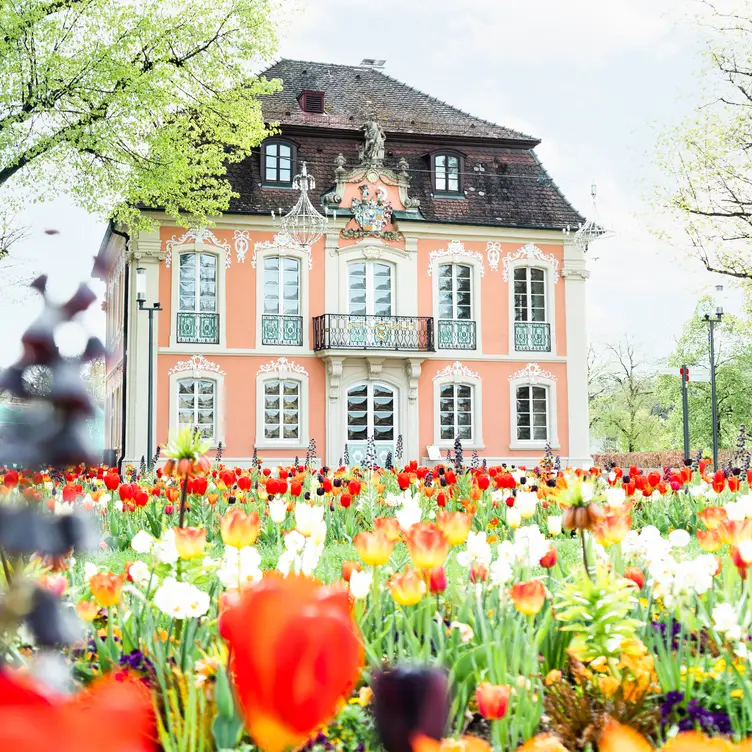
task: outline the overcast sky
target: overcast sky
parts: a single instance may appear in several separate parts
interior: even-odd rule
[[[661,130],[688,114],[698,101],[697,86],[701,47],[695,28],[686,21],[692,0],[468,0],[459,6],[455,0],[384,0],[360,4],[347,0],[296,0],[302,9],[289,17],[280,48],[280,56],[357,65],[364,58],[386,58],[385,73],[474,114],[543,139],[537,153],[569,200],[585,215],[591,212],[590,185],[597,183],[600,221],[616,231],[616,237],[590,246],[589,321],[591,340],[601,345],[629,334],[653,360],[665,359],[698,297],[716,281],[681,249],[667,246],[649,230],[660,223],[650,205],[652,186],[661,177],[655,166],[655,143]],[[6,282],[24,273],[52,271],[59,296],[75,286],[87,273],[102,236],[105,224],[61,199],[52,204],[33,207],[20,220],[32,226],[32,235],[14,250],[14,257],[0,263],[4,326],[0,330],[0,366],[11,362],[18,354],[18,337],[38,309],[33,296]],[[98,308],[90,313],[88,324],[101,334],[105,315]],[[71,351],[80,341],[70,332],[61,341]],[[59,235],[44,235],[47,228],[59,229]]]

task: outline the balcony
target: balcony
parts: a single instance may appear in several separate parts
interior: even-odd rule
[[[302,317],[290,315],[262,315],[262,345],[285,346],[302,346],[303,340]]]
[[[551,352],[550,323],[532,322],[514,322],[514,350],[517,352]]]
[[[314,350],[319,351],[332,349],[387,350],[429,352],[434,350],[433,318],[429,317],[395,316],[353,316],[337,314],[324,314],[313,319]]]
[[[448,319],[438,319],[438,349],[468,350],[472,350],[476,349],[476,322],[472,320]]]
[[[179,312],[177,316],[177,343],[219,344],[219,314],[215,313]]]

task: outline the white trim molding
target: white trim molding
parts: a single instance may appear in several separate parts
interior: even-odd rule
[[[231,263],[230,244],[224,241],[220,241],[209,228],[189,228],[179,239],[175,233],[170,240],[166,241],[165,266],[169,269],[172,265],[172,255],[173,249],[193,245],[212,246],[225,252],[224,260],[226,269],[230,267]]]
[[[233,242],[238,263],[244,263],[247,252],[249,248],[249,230],[234,230]]]
[[[187,371],[214,373],[224,376],[226,373],[217,363],[207,360],[202,354],[195,354],[189,360],[179,361],[168,372],[169,375]]]
[[[530,383],[535,383],[539,380],[544,381],[556,381],[556,376],[550,372],[543,369],[536,363],[528,363],[521,369],[510,375],[509,380],[523,380],[527,379]]]
[[[215,420],[215,435],[211,441],[211,448],[216,449],[220,442],[225,443],[225,393],[224,372],[204,369],[194,369],[190,374],[187,368],[179,371],[169,370],[169,432],[173,434],[178,428],[178,381],[188,378],[209,380],[215,382],[215,402],[214,406]]]
[[[458,378],[475,379],[480,381],[480,376],[465,366],[459,361],[455,361],[436,373],[433,378],[434,382],[440,379],[444,379],[449,377],[455,380]]]
[[[545,254],[535,244],[529,243],[514,251],[512,251],[505,255],[502,261],[503,266],[502,277],[504,282],[508,282],[510,266],[512,262],[522,260],[526,262],[530,265],[529,262],[539,262],[549,266],[553,269],[552,278],[553,284],[557,283],[559,279],[559,262],[553,254]]]
[[[309,414],[310,410],[309,393],[309,374],[302,366],[298,366],[284,358],[280,358],[277,362],[273,361],[269,364],[261,367],[257,373],[256,382],[256,421],[255,448],[259,450],[274,449],[287,449],[302,450],[308,448],[309,440]],[[264,399],[265,395],[264,382],[277,381],[296,381],[299,386],[299,405],[298,439],[265,439],[265,404]]]
[[[541,369],[537,363],[528,363],[525,367],[512,374],[509,378],[510,389],[509,393],[510,401],[510,450],[543,450],[548,443],[553,450],[558,450],[560,446],[558,430],[557,385],[556,377],[551,372]],[[516,391],[519,386],[541,386],[546,388],[548,441],[517,439],[517,406]]]
[[[440,394],[441,386],[447,384],[466,385],[471,387],[472,413],[472,437],[470,441],[463,440],[463,449],[485,450],[482,421],[483,412],[482,391],[482,381],[478,374],[465,367],[460,362],[456,362],[436,374],[433,378],[434,387],[433,402],[433,437],[434,445],[444,448],[452,448],[455,440],[441,439],[440,422]]]
[[[294,361],[290,361],[285,357],[281,357],[276,360],[273,360],[266,364],[261,365],[257,372],[257,376],[264,374],[277,374],[286,377],[295,374],[309,376],[307,371],[302,365],[297,365]]]
[[[429,262],[427,272],[429,277],[433,275],[434,260],[443,259],[448,259],[453,262],[459,263],[465,260],[472,259],[478,262],[480,277],[485,277],[485,268],[482,255],[478,252],[466,250],[462,241],[452,240],[448,245],[446,249],[432,250],[429,255]]]
[[[488,241],[486,248],[486,255],[491,271],[498,271],[499,262],[501,257],[501,243],[498,241]]]

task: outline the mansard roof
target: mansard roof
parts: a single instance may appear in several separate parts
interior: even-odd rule
[[[264,71],[266,78],[277,78],[283,81],[283,90],[264,98],[263,108],[266,121],[275,121],[284,126],[302,125],[333,129],[358,130],[366,120],[377,120],[387,133],[451,136],[473,139],[483,138],[530,147],[537,145],[540,141],[533,137],[474,116],[399,81],[373,67],[343,65],[283,59]],[[299,105],[298,98],[302,91],[324,91],[324,114],[306,113]]]
[[[540,141],[528,135],[479,119],[396,80],[374,68],[318,63],[283,59],[263,72],[269,78],[281,78],[283,90],[261,98],[265,121],[278,124],[282,135],[295,142],[297,169],[304,160],[316,181],[314,203],[333,189],[335,160],[342,153],[350,168],[358,164],[358,150],[363,141],[363,123],[376,118],[386,133],[385,166],[397,172],[401,158],[407,161],[410,180],[409,196],[420,200],[418,219],[435,222],[555,230],[576,226],[585,221],[562,194],[532,150]],[[288,189],[262,188],[260,155],[255,154],[244,162],[228,166],[228,176],[239,197],[232,200],[230,212],[262,214],[290,209],[298,195]],[[433,191],[431,153],[443,147],[462,153],[462,197],[442,197]],[[304,112],[298,100],[302,91],[324,91],[324,114]]]

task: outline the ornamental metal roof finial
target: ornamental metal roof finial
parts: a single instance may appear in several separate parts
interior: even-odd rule
[[[594,182],[591,186],[592,208],[591,215],[584,224],[578,225],[578,230],[573,234],[572,242],[584,253],[588,252],[589,244],[597,240],[613,237],[615,233],[603,227],[601,223],[597,208],[597,190]],[[569,238],[571,234],[571,229],[568,225],[563,231],[564,235]]]
[[[327,218],[321,215],[313,205],[308,195],[308,191],[315,188],[315,181],[312,175],[308,175],[306,162],[302,162],[301,174],[296,175],[293,180],[293,188],[300,190],[300,195],[294,207],[285,216],[280,215],[281,234],[297,245],[303,248],[309,248],[322,237],[326,230],[328,223]]]

